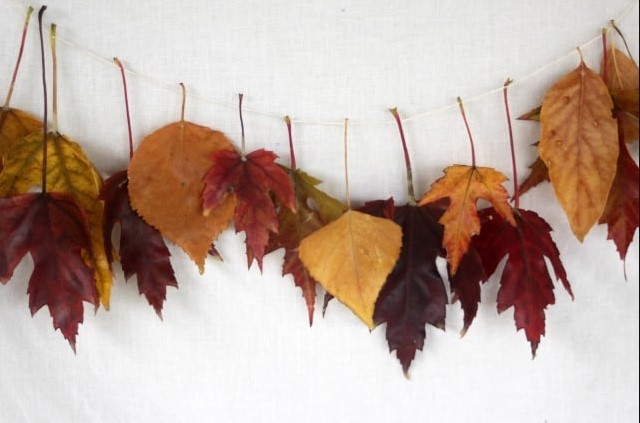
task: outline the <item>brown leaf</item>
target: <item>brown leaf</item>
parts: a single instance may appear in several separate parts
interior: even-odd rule
[[[180,121],[163,127],[144,138],[132,159],[128,170],[130,199],[132,206],[146,222],[158,229],[164,236],[181,247],[198,266],[201,274],[204,270],[204,262],[213,241],[221,231],[227,228],[234,212],[235,204],[235,195],[228,195],[220,205],[204,217],[201,198],[204,187],[203,178],[211,166],[210,157],[214,152],[224,150],[233,151],[233,145],[223,133],[190,122]]]
[[[581,62],[579,67],[564,77],[551,87],[544,96],[541,114],[542,133],[539,148],[541,157],[549,170],[549,174],[555,193],[569,220],[572,230],[580,242],[602,215],[616,170],[616,163],[618,155],[617,126],[611,112],[613,104],[606,85],[600,76]]]

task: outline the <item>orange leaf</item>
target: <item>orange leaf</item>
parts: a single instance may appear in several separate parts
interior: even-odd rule
[[[223,133],[190,122],[180,121],[163,127],[144,138],[131,160],[128,171],[129,181],[129,192],[132,206],[147,223],[155,227],[167,238],[181,247],[198,266],[201,273],[204,269],[204,262],[213,241],[222,230],[226,229],[233,215],[235,206],[235,195],[229,195],[205,217],[202,213],[201,196],[204,187],[203,178],[211,166],[210,156],[214,152],[224,150],[233,150],[232,144]]]
[[[302,240],[299,251],[300,258],[311,275],[315,279],[323,286],[325,290],[350,308],[370,329],[374,328],[373,314],[376,301],[388,275],[392,270],[400,254],[402,233],[400,226],[390,220],[371,216],[357,211],[349,210],[338,219],[318,230]]]
[[[611,48],[607,51],[606,76],[606,83],[612,98],[614,105],[614,116],[618,121],[619,129],[626,143],[638,140],[639,136],[639,70],[634,61],[621,51],[615,48]],[[602,70],[603,76],[605,67],[603,63]]]
[[[443,170],[445,175],[435,182],[419,202],[422,205],[436,201],[443,198],[449,198],[450,202],[446,212],[442,216],[439,221],[444,227],[443,245],[446,249],[451,270],[451,274],[455,274],[462,258],[468,249],[471,237],[479,233],[481,225],[477,213],[476,203],[479,198],[489,201],[503,218],[515,226],[515,222],[508,202],[509,194],[501,183],[507,180],[506,176],[492,168],[460,165],[452,165]]]
[[[581,62],[579,67],[564,77],[551,87],[544,96],[541,113],[542,134],[539,147],[540,155],[549,170],[549,176],[557,197],[567,216],[574,234],[581,241],[602,214],[615,173],[618,154],[617,129],[616,121],[612,117],[613,104],[606,85],[600,76]]]

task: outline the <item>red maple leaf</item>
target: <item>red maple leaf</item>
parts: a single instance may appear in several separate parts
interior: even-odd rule
[[[99,303],[99,296],[94,280],[94,271],[82,257],[91,252],[91,239],[85,216],[72,197],[61,193],[29,193],[21,195],[0,199],[0,281],[5,283],[11,278],[16,267],[27,253],[31,254],[34,264],[34,268],[28,284],[29,305],[32,316],[42,307],[47,305],[53,320],[54,329],[59,329],[75,351],[76,338],[79,324],[83,322],[83,300],[97,307]]]
[[[393,198],[368,202],[359,210],[373,215],[390,219],[402,227],[402,247],[399,259],[387,279],[377,299],[374,314],[374,322],[378,324],[387,323],[386,336],[390,351],[395,351],[406,375],[417,350],[422,350],[426,335],[425,324],[429,324],[440,329],[444,329],[446,312],[447,292],[435,262],[442,248],[443,227],[438,222],[443,210],[430,205],[423,206],[407,205],[396,207]]]
[[[573,294],[556,246],[551,237],[551,226],[533,211],[514,208],[513,213],[518,226],[514,227],[506,221],[491,207],[480,211],[482,226],[481,233],[472,240],[473,244],[481,257],[484,268],[488,276],[493,274],[502,258],[507,255],[507,260],[501,276],[497,307],[499,314],[512,306],[517,329],[524,329],[534,357],[541,337],[545,332],[545,310],[547,306],[555,303],[554,286],[545,261],[545,257],[550,261],[557,279],[562,281],[564,287],[573,299]]]
[[[103,224],[105,248],[110,266],[114,260],[111,236],[116,224],[120,223],[121,231],[119,252],[122,267],[126,280],[136,273],[140,295],[144,294],[149,303],[153,307],[160,318],[162,318],[162,309],[166,296],[166,286],[178,287],[170,260],[170,253],[160,232],[146,223],[130,206],[128,187],[127,171],[123,170],[114,174],[106,180],[100,194],[100,198],[105,201],[105,207]]]
[[[481,299],[481,283],[486,282],[488,278],[483,267],[482,260],[478,252],[472,244],[462,258],[460,264],[456,273],[452,275],[450,271],[450,266],[447,267],[450,286],[452,294],[452,303],[459,301],[464,314],[463,321],[463,328],[460,335],[464,336],[476,316],[478,308],[478,304]]]
[[[236,232],[245,231],[248,262],[249,267],[255,257],[261,270],[262,261],[269,238],[269,232],[278,232],[278,220],[271,193],[286,207],[295,212],[295,197],[293,188],[289,177],[283,169],[275,163],[277,157],[275,153],[263,149],[259,149],[244,156],[235,151],[217,151],[212,156],[213,166],[204,178],[205,186],[202,197],[205,212],[218,206],[229,192],[234,192],[237,200],[234,218]]]
[[[619,153],[616,172],[604,211],[599,221],[600,224],[607,224],[608,230],[608,238],[614,241],[620,256],[624,260],[637,228],[639,220],[639,189],[638,182],[640,178],[639,168],[629,153],[622,133],[619,133]]]

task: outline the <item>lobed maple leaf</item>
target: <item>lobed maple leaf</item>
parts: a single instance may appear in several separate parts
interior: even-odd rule
[[[326,224],[340,217],[345,212],[345,206],[316,187],[322,182],[300,169],[294,169],[283,168],[290,176],[295,193],[296,205],[296,214],[276,200],[279,227],[277,233],[271,232],[269,242],[266,247],[265,254],[283,247],[285,251],[282,275],[291,274],[296,286],[300,287],[307,306],[309,322],[312,326],[315,306],[317,281],[313,279],[299,258],[299,248],[301,240]]]
[[[95,272],[96,283],[103,305],[108,309],[112,280],[112,276],[104,247],[104,237],[102,228],[103,204],[97,199],[102,185],[101,176],[79,145],[60,133],[54,131],[47,134],[47,161],[46,178],[49,191],[62,192],[71,194],[87,216],[92,245],[87,258]],[[41,185],[43,156],[42,148],[43,135],[42,130],[30,134],[11,146],[5,157],[4,167],[0,173],[0,197],[7,197],[25,193]]]
[[[460,333],[462,337],[465,335],[477,314],[478,305],[481,300],[481,283],[485,282],[489,279],[485,272],[480,255],[472,243],[462,258],[455,274],[452,274],[450,264],[447,268],[450,287],[452,294],[452,303],[459,301],[463,312],[463,328]]]
[[[166,286],[178,287],[170,259],[170,253],[160,232],[146,223],[130,206],[128,187],[127,171],[123,170],[114,174],[106,180],[100,194],[100,198],[105,202],[105,208],[103,226],[105,237],[105,250],[110,264],[114,261],[111,235],[116,224],[119,223],[121,232],[119,249],[121,265],[126,279],[136,274],[140,294],[145,296],[160,318],[162,318],[162,309],[166,296]]]
[[[482,232],[473,239],[473,243],[480,256],[487,275],[491,276],[504,256],[508,256],[501,276],[497,307],[499,314],[513,306],[517,330],[523,329],[531,346],[532,355],[535,356],[541,336],[545,334],[545,310],[547,306],[555,303],[554,286],[545,261],[546,256],[554,270],[556,279],[561,281],[564,287],[573,299],[573,294],[563,266],[559,256],[559,252],[550,234],[552,230],[546,221],[532,211],[521,209],[513,209],[513,215],[517,223],[515,227],[501,217],[493,207],[479,211],[482,221]]]
[[[443,212],[435,206],[427,205],[418,207],[410,204],[396,207],[393,198],[368,202],[359,210],[367,213],[392,220],[402,228],[402,245],[399,258],[387,279],[376,301],[373,319],[376,325],[387,323],[386,336],[390,351],[395,351],[406,376],[417,351],[423,348],[426,335],[425,325],[429,324],[440,329],[444,329],[446,313],[447,292],[436,265],[436,260],[441,249],[443,227],[437,222]]]
[[[84,255],[91,252],[91,238],[84,213],[70,195],[61,193],[28,193],[7,198],[0,199],[0,281],[5,283],[11,278],[16,267],[26,254],[30,253],[33,259],[34,267],[28,284],[29,304],[32,315],[45,305],[49,308],[55,330],[59,329],[75,351],[75,346],[78,327],[83,321],[83,301],[90,303],[97,307],[99,303],[99,295],[94,282],[94,269],[83,260]]]
[[[443,245],[446,249],[451,274],[455,274],[462,258],[469,247],[471,237],[479,233],[481,228],[475,203],[481,198],[490,202],[502,216],[506,220],[515,226],[515,222],[508,201],[509,195],[501,183],[508,179],[501,173],[492,168],[460,165],[453,165],[444,169],[445,175],[432,184],[430,189],[418,203],[422,205],[444,198],[449,198],[450,202],[448,208],[439,221],[444,227]]]
[[[203,206],[205,214],[221,205],[229,195],[235,195],[237,200],[234,216],[236,232],[245,231],[248,266],[256,259],[260,270],[269,238],[269,232],[278,232],[279,222],[270,192],[280,201],[282,205],[295,213],[296,209],[296,200],[290,178],[284,170],[275,163],[277,156],[271,151],[260,149],[243,156],[234,150],[225,150],[214,152],[211,158],[213,165],[204,178],[205,187],[202,196]]]
[[[227,228],[232,218],[235,205],[235,195],[230,195],[214,210],[204,217],[200,197],[204,187],[203,178],[211,165],[209,157],[213,152],[223,150],[234,150],[230,140],[221,132],[183,120],[164,126],[145,137],[131,159],[128,170],[130,200],[133,209],[149,224],[159,230],[161,234],[182,248],[197,265],[201,274],[204,270],[204,263],[213,242],[222,231]]]
[[[375,217],[358,211],[349,210],[339,218],[304,238],[300,244],[299,253],[300,258],[311,275],[315,279],[323,286],[325,290],[344,304],[372,330],[375,326],[373,318],[375,303],[388,275],[392,270],[400,254],[402,235],[401,228],[395,223],[387,219]]]
[[[603,214],[599,220],[599,224],[607,224],[608,230],[608,239],[613,240],[621,259],[625,260],[628,248],[632,241],[636,230],[639,225],[639,191],[638,182],[640,178],[640,174],[638,166],[630,155],[625,143],[624,135],[619,133],[619,152],[616,172]]]

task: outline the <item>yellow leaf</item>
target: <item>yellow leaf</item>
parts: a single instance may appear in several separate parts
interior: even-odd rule
[[[581,242],[593,225],[597,223],[603,212],[616,170],[618,153],[618,131],[616,120],[612,118],[613,103],[606,85],[600,76],[581,62],[579,67],[561,79],[548,90],[544,97],[541,112],[542,133],[539,148],[540,155],[549,170],[549,176],[557,197],[569,220],[572,231]]]
[[[223,133],[190,122],[180,121],[163,127],[144,138],[131,160],[128,171],[130,200],[132,206],[146,222],[157,229],[167,238],[182,248],[199,267],[200,273],[204,272],[204,262],[212,243],[223,230],[227,228],[233,216],[235,207],[235,195],[228,195],[220,206],[210,211],[207,216],[203,216],[202,195],[204,186],[203,179],[212,165],[211,154],[222,149],[233,150],[233,145]]]
[[[31,133],[42,129],[42,124],[38,119],[27,113],[18,109],[6,108],[0,109],[0,170],[2,170],[3,163],[5,155],[14,143]]]
[[[468,249],[471,237],[479,233],[481,226],[476,207],[477,200],[481,198],[490,202],[501,216],[515,227],[516,223],[508,203],[509,195],[502,183],[507,180],[506,176],[492,168],[460,165],[453,165],[444,169],[445,175],[432,184],[430,189],[418,203],[422,205],[445,198],[449,198],[449,205],[439,221],[444,226],[443,245],[446,249],[452,276],[456,272],[462,258]]]
[[[78,144],[58,133],[52,132],[48,134],[47,167],[47,192],[63,192],[71,194],[87,216],[91,237],[92,250],[87,260],[95,270],[96,282],[102,303],[108,310],[112,281],[112,276],[106,256],[104,247],[102,226],[103,212],[103,203],[97,199],[102,185],[102,179]],[[18,142],[13,143],[7,154],[3,169],[0,175],[0,197],[22,194],[42,184],[42,134],[37,132],[29,135]]]
[[[374,217],[360,212],[349,210],[336,220],[313,233],[301,241],[299,252],[300,258],[309,272],[328,292],[347,306],[371,329],[375,326],[373,320],[375,303],[388,275],[392,270],[400,254],[402,233],[400,226],[390,220]]]

